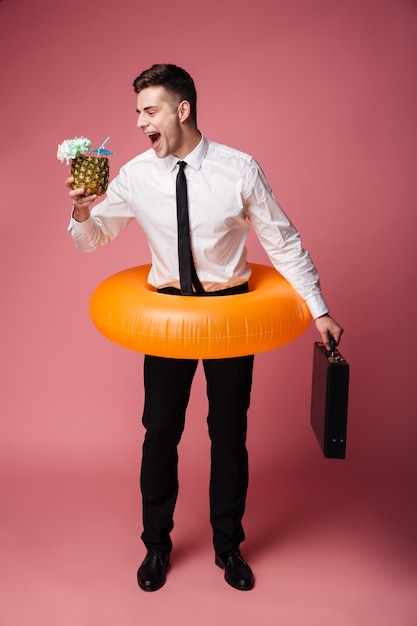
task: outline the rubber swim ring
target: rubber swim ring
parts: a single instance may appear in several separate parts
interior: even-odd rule
[[[274,349],[293,341],[306,330],[311,320],[307,305],[290,284],[274,268],[251,263],[252,274],[249,283],[250,293],[218,297],[194,297],[160,294],[146,282],[150,265],[131,268],[112,275],[101,283],[93,292],[90,303],[90,313],[93,323],[102,334],[112,341],[124,347],[150,355],[177,358],[224,358],[258,353]]]

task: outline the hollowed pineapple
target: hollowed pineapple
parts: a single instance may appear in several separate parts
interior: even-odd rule
[[[97,156],[87,156],[81,155],[72,159],[71,164],[71,174],[74,178],[72,189],[83,188],[86,196],[94,194],[101,195],[105,193],[107,189],[109,180],[109,163],[107,157]]]

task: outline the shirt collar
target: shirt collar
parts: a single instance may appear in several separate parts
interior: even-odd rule
[[[199,143],[196,147],[192,152],[188,154],[186,158],[182,159],[184,161],[195,170],[199,170],[201,168],[202,164],[207,152],[208,148],[208,140],[202,135]],[[168,170],[172,171],[178,163],[179,159],[173,155],[169,155],[164,159]]]

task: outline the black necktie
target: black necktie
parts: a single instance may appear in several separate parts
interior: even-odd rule
[[[178,245],[179,267],[181,295],[193,295],[193,284],[196,293],[204,293],[204,290],[198,278],[195,268],[192,255],[191,248],[189,226],[187,184],[184,169],[187,164],[183,161],[179,161],[179,169],[176,181],[177,209],[178,233]]]

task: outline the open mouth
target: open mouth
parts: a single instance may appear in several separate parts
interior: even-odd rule
[[[160,138],[160,133],[156,132],[148,135],[149,139],[151,140],[152,146],[153,148],[157,144]]]

